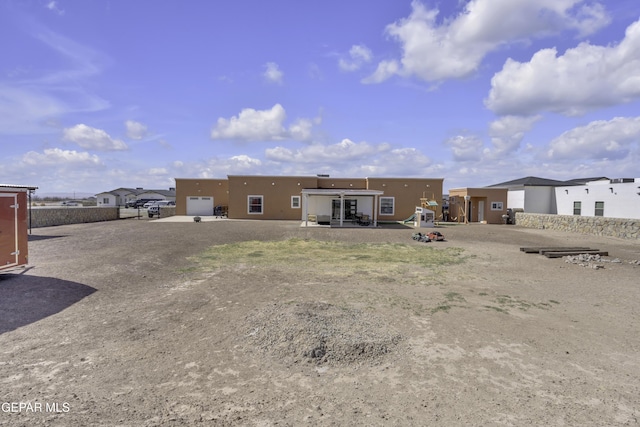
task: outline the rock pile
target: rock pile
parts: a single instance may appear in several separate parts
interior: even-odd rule
[[[355,364],[373,360],[393,351],[401,340],[401,336],[382,320],[368,312],[352,308],[345,308],[319,302],[287,303],[270,304],[247,317],[246,339],[260,350],[276,358],[294,363],[335,364]]]
[[[564,259],[566,263],[576,264],[583,267],[587,267],[595,269],[602,269],[606,266],[603,265],[604,263],[621,264],[624,262],[618,258],[608,259],[600,255],[595,254],[580,254],[573,256],[565,256]],[[633,260],[628,262],[629,264],[640,265],[640,260]]]

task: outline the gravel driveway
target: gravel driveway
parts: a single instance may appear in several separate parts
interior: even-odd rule
[[[0,425],[23,426],[292,425],[637,425],[640,414],[640,286],[638,282],[640,251],[639,242],[505,226],[481,225],[452,225],[440,227],[446,242],[419,243],[411,240],[412,228],[352,229],[301,228],[299,222],[225,220],[197,224],[128,219],[117,221],[35,229],[30,239],[30,267],[21,274],[0,274]],[[204,251],[215,245],[286,241],[290,239],[355,244],[386,244],[390,247],[431,250],[462,249],[459,262],[432,267],[408,263],[392,266],[387,274],[354,267],[344,271],[311,269],[313,261],[254,265],[249,258],[227,261],[222,267],[206,268]],[[610,251],[610,256],[599,270],[520,252],[520,246],[584,246]]]

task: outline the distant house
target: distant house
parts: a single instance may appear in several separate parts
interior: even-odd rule
[[[609,179],[604,177],[571,179],[573,180],[562,181],[530,176],[489,186],[486,188],[504,188],[508,190],[507,197],[507,208],[516,209],[521,209],[525,212],[529,213],[552,214],[558,214],[557,207],[555,188],[562,186],[580,185],[588,181],[593,181],[602,179],[607,180]]]
[[[521,209],[528,213],[555,214],[557,210],[555,198],[555,187],[564,185],[568,182],[530,176],[489,186],[488,188],[500,188],[507,189],[507,208],[516,209]]]
[[[168,190],[155,190],[140,188],[120,188],[106,192],[96,194],[97,200],[97,206],[125,206],[131,202],[142,199],[154,199],[175,201],[175,188],[171,188]]]
[[[557,213],[563,215],[592,216],[598,216],[614,218],[623,218],[640,219],[640,178],[629,178],[607,179],[599,178],[591,181],[576,183],[572,185],[555,187],[555,195],[557,206]]]
[[[117,206],[117,203],[118,195],[114,193],[108,192],[104,192],[96,195],[96,202],[97,206],[109,207],[110,206]]]
[[[175,188],[171,188],[168,190],[145,190],[136,194],[136,199],[157,199],[171,201],[175,202],[176,196]]]

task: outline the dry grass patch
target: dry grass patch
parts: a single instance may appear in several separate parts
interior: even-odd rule
[[[398,280],[406,276],[414,282],[425,276],[410,273],[413,267],[424,269],[434,269],[464,262],[463,250],[459,248],[436,248],[406,244],[384,243],[362,243],[354,244],[332,241],[321,241],[305,239],[291,239],[283,241],[250,241],[214,246],[198,256],[196,260],[202,269],[220,269],[239,265],[264,266],[286,270],[303,267],[306,273],[324,275],[339,274],[343,276],[349,274]]]

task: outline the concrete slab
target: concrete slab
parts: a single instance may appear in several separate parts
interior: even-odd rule
[[[176,215],[172,216],[163,218],[155,219],[150,220],[150,222],[163,222],[165,223],[170,222],[194,222],[194,216],[181,216]],[[229,219],[225,217],[205,216],[200,216],[202,222],[226,221],[229,221]]]

